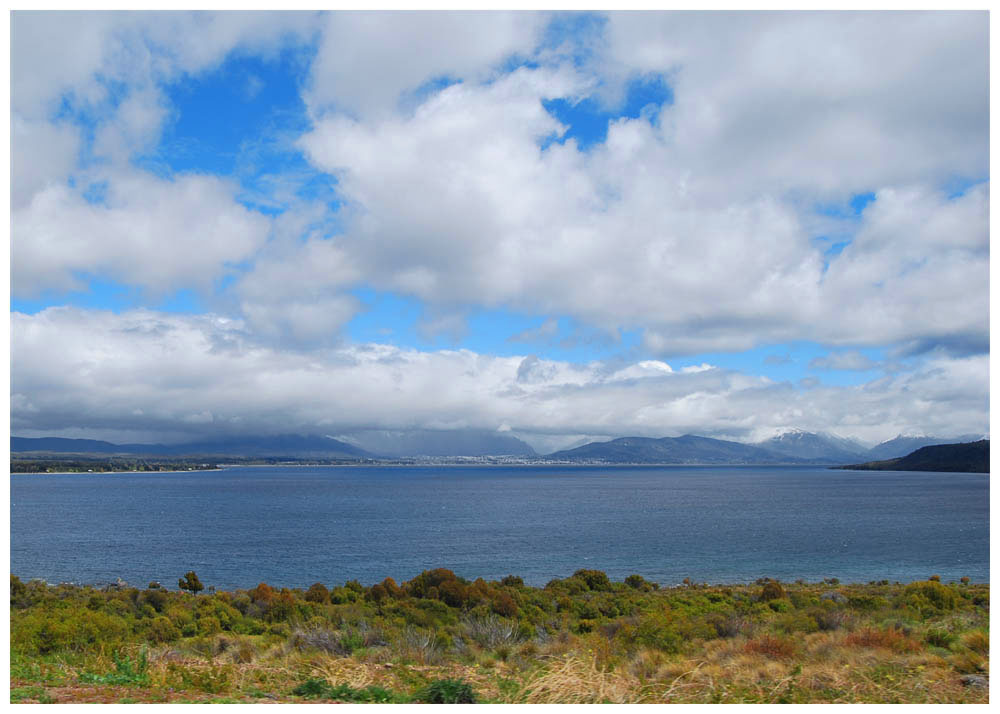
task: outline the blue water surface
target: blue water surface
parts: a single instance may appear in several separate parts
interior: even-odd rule
[[[184,572],[194,569],[204,583],[223,589],[252,587],[260,582],[301,588],[318,581],[333,585],[355,578],[368,585],[390,576],[401,582],[428,568],[447,567],[466,578],[498,579],[512,573],[537,586],[581,568],[599,568],[618,581],[635,572],[668,586],[689,577],[699,582],[736,583],[767,577],[816,581],[835,576],[846,582],[911,581],[938,574],[946,581],[968,575],[974,582],[989,582],[989,475],[895,472],[856,472],[797,467],[245,467],[205,472],[130,474],[11,475],[11,572],[24,579],[40,578],[50,582],[104,583],[120,577],[138,586],[155,579],[172,586]]]

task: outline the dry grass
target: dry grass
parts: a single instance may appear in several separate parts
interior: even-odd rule
[[[546,703],[568,703],[572,704],[595,703],[640,703],[647,697],[637,677],[621,671],[610,671],[599,668],[595,659],[578,656],[571,656],[553,662],[530,677],[512,701],[537,704]]]

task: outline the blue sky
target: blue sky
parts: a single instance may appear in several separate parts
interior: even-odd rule
[[[543,425],[512,406],[493,412],[455,402],[433,415],[411,411],[419,395],[391,396],[364,423],[509,428],[522,433],[604,434],[690,430],[747,439],[802,425],[875,441],[892,430],[934,430],[945,417],[928,417],[918,386],[927,374],[951,374],[954,395],[971,393],[988,353],[955,346],[987,343],[988,96],[984,73],[969,70],[986,51],[984,14],[931,14],[934,32],[881,15],[755,15],[745,28],[731,15],[506,14],[497,16],[304,14],[225,16],[90,13],[74,38],[65,15],[17,13],[13,24],[12,111],[18,147],[38,147],[34,165],[14,151],[11,312],[42,326],[64,307],[116,323],[141,314],[190,326],[219,318],[285,365],[376,346],[433,358],[444,351],[465,350],[496,366],[532,356],[550,364],[546,385],[559,425]],[[561,389],[598,387],[630,365],[667,364],[673,380],[656,399],[638,389],[617,427],[592,414],[574,423]],[[48,421],[28,386],[41,376],[20,378],[17,336],[12,347],[14,419],[28,430],[113,432],[120,420],[109,414],[91,424],[71,425],[54,405]],[[141,429],[184,432],[184,414],[210,414],[222,430],[243,418],[206,403],[159,416]],[[734,420],[694,402],[737,392],[744,415]],[[888,389],[868,422],[854,410],[821,410]],[[887,45],[913,64],[856,73]],[[839,40],[853,61],[834,66],[810,47]],[[975,399],[958,407],[963,427],[986,426],[986,411]],[[930,38],[955,58],[936,65],[921,54],[921,41]],[[831,77],[827,87],[790,70],[803,67]],[[316,428],[316,417],[290,408],[300,429]],[[717,385],[698,383],[701,365],[715,369]],[[779,389],[758,404],[744,390]],[[947,96],[932,100],[924,88],[947,84]],[[769,54],[783,36],[787,57]],[[61,58],[41,54],[48,46],[65,48]]]

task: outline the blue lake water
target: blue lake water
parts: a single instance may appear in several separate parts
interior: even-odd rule
[[[689,577],[701,583],[746,582],[765,576],[786,580],[837,577],[846,582],[911,581],[938,574],[946,581],[968,575],[975,582],[989,582],[989,475],[892,472],[855,472],[793,467],[245,467],[213,472],[134,474],[11,475],[11,572],[24,579],[41,578],[51,582],[104,583],[119,577],[139,586],[156,579],[171,587],[183,573],[194,568],[204,583],[223,589],[252,587],[259,582],[301,588],[319,580],[331,586],[355,578],[368,585],[389,576],[403,582],[425,569],[446,566],[465,578],[497,579],[512,572],[536,586],[583,568],[600,569],[617,581],[635,572],[668,586]]]

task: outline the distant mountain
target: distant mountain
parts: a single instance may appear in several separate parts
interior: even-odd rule
[[[11,437],[11,452],[23,453],[30,452],[87,454],[121,454],[151,456],[207,456],[262,457],[337,458],[371,458],[372,454],[356,446],[324,436],[280,435],[274,436],[244,437],[192,443],[168,445],[158,444],[122,444],[118,445],[103,441],[80,439]]]
[[[901,458],[835,467],[841,469],[860,470],[958,472],[989,473],[989,440],[981,440],[976,442],[925,446]]]
[[[560,451],[549,455],[549,459],[577,461],[595,461],[607,463],[717,464],[749,464],[810,463],[810,460],[787,456],[747,444],[690,435],[678,437],[667,437],[658,439],[639,437],[625,437],[606,442],[595,442],[572,449]]]
[[[50,437],[39,438],[10,437],[10,452],[32,452],[88,454],[118,454],[137,453],[128,449],[128,445],[118,445],[104,441],[85,439],[77,439]],[[155,445],[147,445],[151,448]]]
[[[792,430],[755,444],[760,448],[787,456],[836,464],[848,463],[867,456],[868,449],[860,444],[851,440],[824,433],[814,433],[797,430]]]
[[[905,456],[922,447],[935,445],[974,442],[982,437],[978,435],[964,435],[948,438],[929,436],[909,436],[899,435],[894,438],[881,443],[870,449],[866,455],[868,461],[893,459]]]
[[[437,457],[474,456],[536,456],[534,449],[522,440],[508,434],[482,430],[427,430],[417,429],[396,431],[380,430],[368,430],[342,434],[340,438],[368,451],[387,457],[417,457],[422,456]]]

